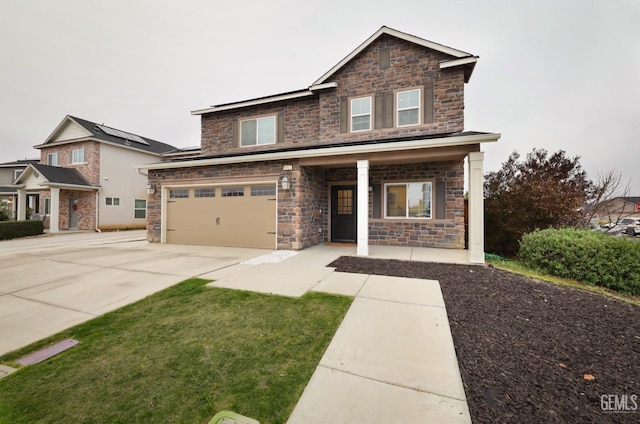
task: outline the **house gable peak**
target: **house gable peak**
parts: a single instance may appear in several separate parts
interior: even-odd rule
[[[90,140],[107,143],[113,145],[154,154],[159,155],[177,149],[174,146],[134,134],[116,129],[115,128],[67,115],[46,140],[43,144],[33,146],[39,149],[52,144],[61,144],[79,141]]]
[[[441,69],[465,65],[465,82],[468,82],[478,57],[466,52],[437,43],[406,33],[382,25],[382,27],[328,71],[312,84],[313,86],[325,83],[331,77],[360,53],[383,35],[387,35],[437,51],[445,54],[451,56],[451,60],[442,61],[440,65]]]

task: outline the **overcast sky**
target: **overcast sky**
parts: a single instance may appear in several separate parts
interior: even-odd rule
[[[407,1],[313,0],[224,1],[204,0],[0,0],[0,162],[40,156],[31,146],[42,143],[67,114],[104,124],[181,147],[200,145],[200,120],[189,112],[212,105],[306,88],[381,27],[386,26],[480,56],[470,83],[466,85],[465,130],[502,133],[500,142],[484,145],[486,170],[496,170],[514,149],[524,155],[535,147],[581,156],[580,162],[591,178],[614,168],[633,184],[630,195],[640,195],[640,0],[414,0]]]

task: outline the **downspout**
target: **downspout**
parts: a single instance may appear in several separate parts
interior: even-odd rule
[[[96,192],[96,202],[95,215],[96,213],[95,220],[95,231],[99,233],[101,233],[101,231],[99,227],[99,209],[100,207],[99,194],[101,190],[102,189],[98,189]]]

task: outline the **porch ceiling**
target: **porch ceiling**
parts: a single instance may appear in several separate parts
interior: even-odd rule
[[[301,158],[299,162],[301,166],[315,166],[332,167],[346,165],[354,165],[357,160],[369,160],[371,165],[444,161],[453,161],[462,160],[471,152],[476,152],[480,151],[480,144],[467,145],[444,147],[436,147],[399,151],[394,151],[370,153],[348,154],[336,156]]]

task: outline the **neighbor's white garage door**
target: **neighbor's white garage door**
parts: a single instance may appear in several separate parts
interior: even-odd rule
[[[276,248],[276,223],[277,217],[276,184],[247,185],[239,184],[232,186],[217,186],[182,188],[168,188],[166,211],[166,243],[266,248]]]

